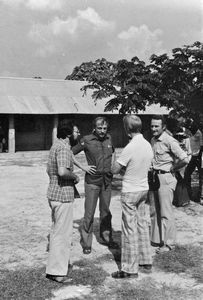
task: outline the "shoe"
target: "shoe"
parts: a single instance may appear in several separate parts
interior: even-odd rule
[[[168,245],[163,245],[165,246],[160,247],[157,249],[156,250],[157,255],[158,254],[162,254],[163,253],[168,252],[174,249],[176,247],[172,247]]]
[[[83,253],[87,255],[91,253],[91,248],[83,248]]]
[[[58,276],[47,274],[46,273],[46,278],[48,279],[56,282],[65,284],[66,283],[70,283],[72,280],[73,279],[66,276]]]
[[[151,273],[152,271],[152,265],[150,264],[142,264],[144,265],[139,265],[140,269],[141,272],[146,273]]]
[[[138,273],[133,273],[133,274],[122,271],[118,271],[111,274],[111,276],[115,279],[119,279],[134,278],[138,278]]]

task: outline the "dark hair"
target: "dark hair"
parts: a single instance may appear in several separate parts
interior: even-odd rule
[[[154,115],[151,117],[151,121],[152,119],[155,120],[161,120],[162,122],[162,126],[166,125],[165,117],[162,115]]]
[[[142,123],[141,119],[137,116],[135,115],[131,115],[129,114],[125,116],[124,115],[123,120],[124,126],[127,132],[132,133],[136,133],[140,132],[142,127]]]
[[[57,128],[57,138],[61,138],[64,139],[68,136],[71,136],[73,132],[73,125],[72,123],[68,123],[66,124],[59,124]]]
[[[101,121],[101,123],[103,126],[105,122],[107,125],[107,127],[109,127],[109,123],[106,117],[100,116],[99,116],[97,117],[93,120],[93,127],[95,130],[96,126],[96,125],[98,121]]]

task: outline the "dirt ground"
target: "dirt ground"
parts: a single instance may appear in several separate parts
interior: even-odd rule
[[[48,152],[27,152],[29,153],[3,154],[0,157],[0,238],[1,243],[0,252],[0,269],[15,270],[31,267],[43,267],[46,263],[47,254],[46,250],[47,242],[47,237],[51,223],[50,216],[50,210],[47,203],[46,194],[48,183],[48,177],[46,174],[46,160]],[[191,201],[190,205],[184,208],[174,208],[178,232],[177,239],[178,245],[193,245],[202,246],[203,220],[202,222],[203,206]],[[75,200],[74,207],[74,224],[72,253],[71,255],[73,263],[84,258],[79,241],[79,225],[83,216],[84,208],[84,203],[83,174],[77,168],[76,171],[80,176],[81,180],[77,187],[82,197]],[[203,291],[203,285],[189,275],[183,274],[166,273],[155,270],[150,276],[157,282],[157,286],[163,284],[178,285],[185,289],[198,289]],[[113,234],[116,241],[120,243],[120,229],[121,213],[119,197],[120,193],[119,187],[120,183],[119,177],[114,179],[114,184],[111,205],[113,230]],[[91,292],[91,286],[71,286],[68,289],[60,288],[56,290],[53,299],[57,300],[66,299],[77,297],[83,299],[83,296]],[[109,253],[109,249],[98,243],[98,208],[95,215],[95,233],[93,241],[93,252],[87,257],[96,259]],[[101,266],[109,274],[104,283],[107,287],[112,280],[110,276],[111,272],[116,271],[118,267],[115,259],[110,259]],[[79,159],[84,162],[84,156],[80,154]],[[146,275],[140,275],[140,281]]]

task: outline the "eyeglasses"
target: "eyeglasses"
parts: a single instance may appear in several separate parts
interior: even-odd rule
[[[80,134],[80,131],[75,130],[72,132],[79,134]]]

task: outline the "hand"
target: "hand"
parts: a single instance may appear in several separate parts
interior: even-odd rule
[[[122,177],[123,176],[125,175],[126,167],[122,167],[119,173]]]
[[[84,171],[87,172],[87,173],[92,175],[96,173],[96,166],[92,165],[87,165],[89,166],[84,167]]]
[[[74,179],[74,183],[77,184],[80,180],[79,176],[75,175],[77,177]]]
[[[175,169],[173,166],[170,168],[170,173],[173,175],[175,175],[176,170]]]

